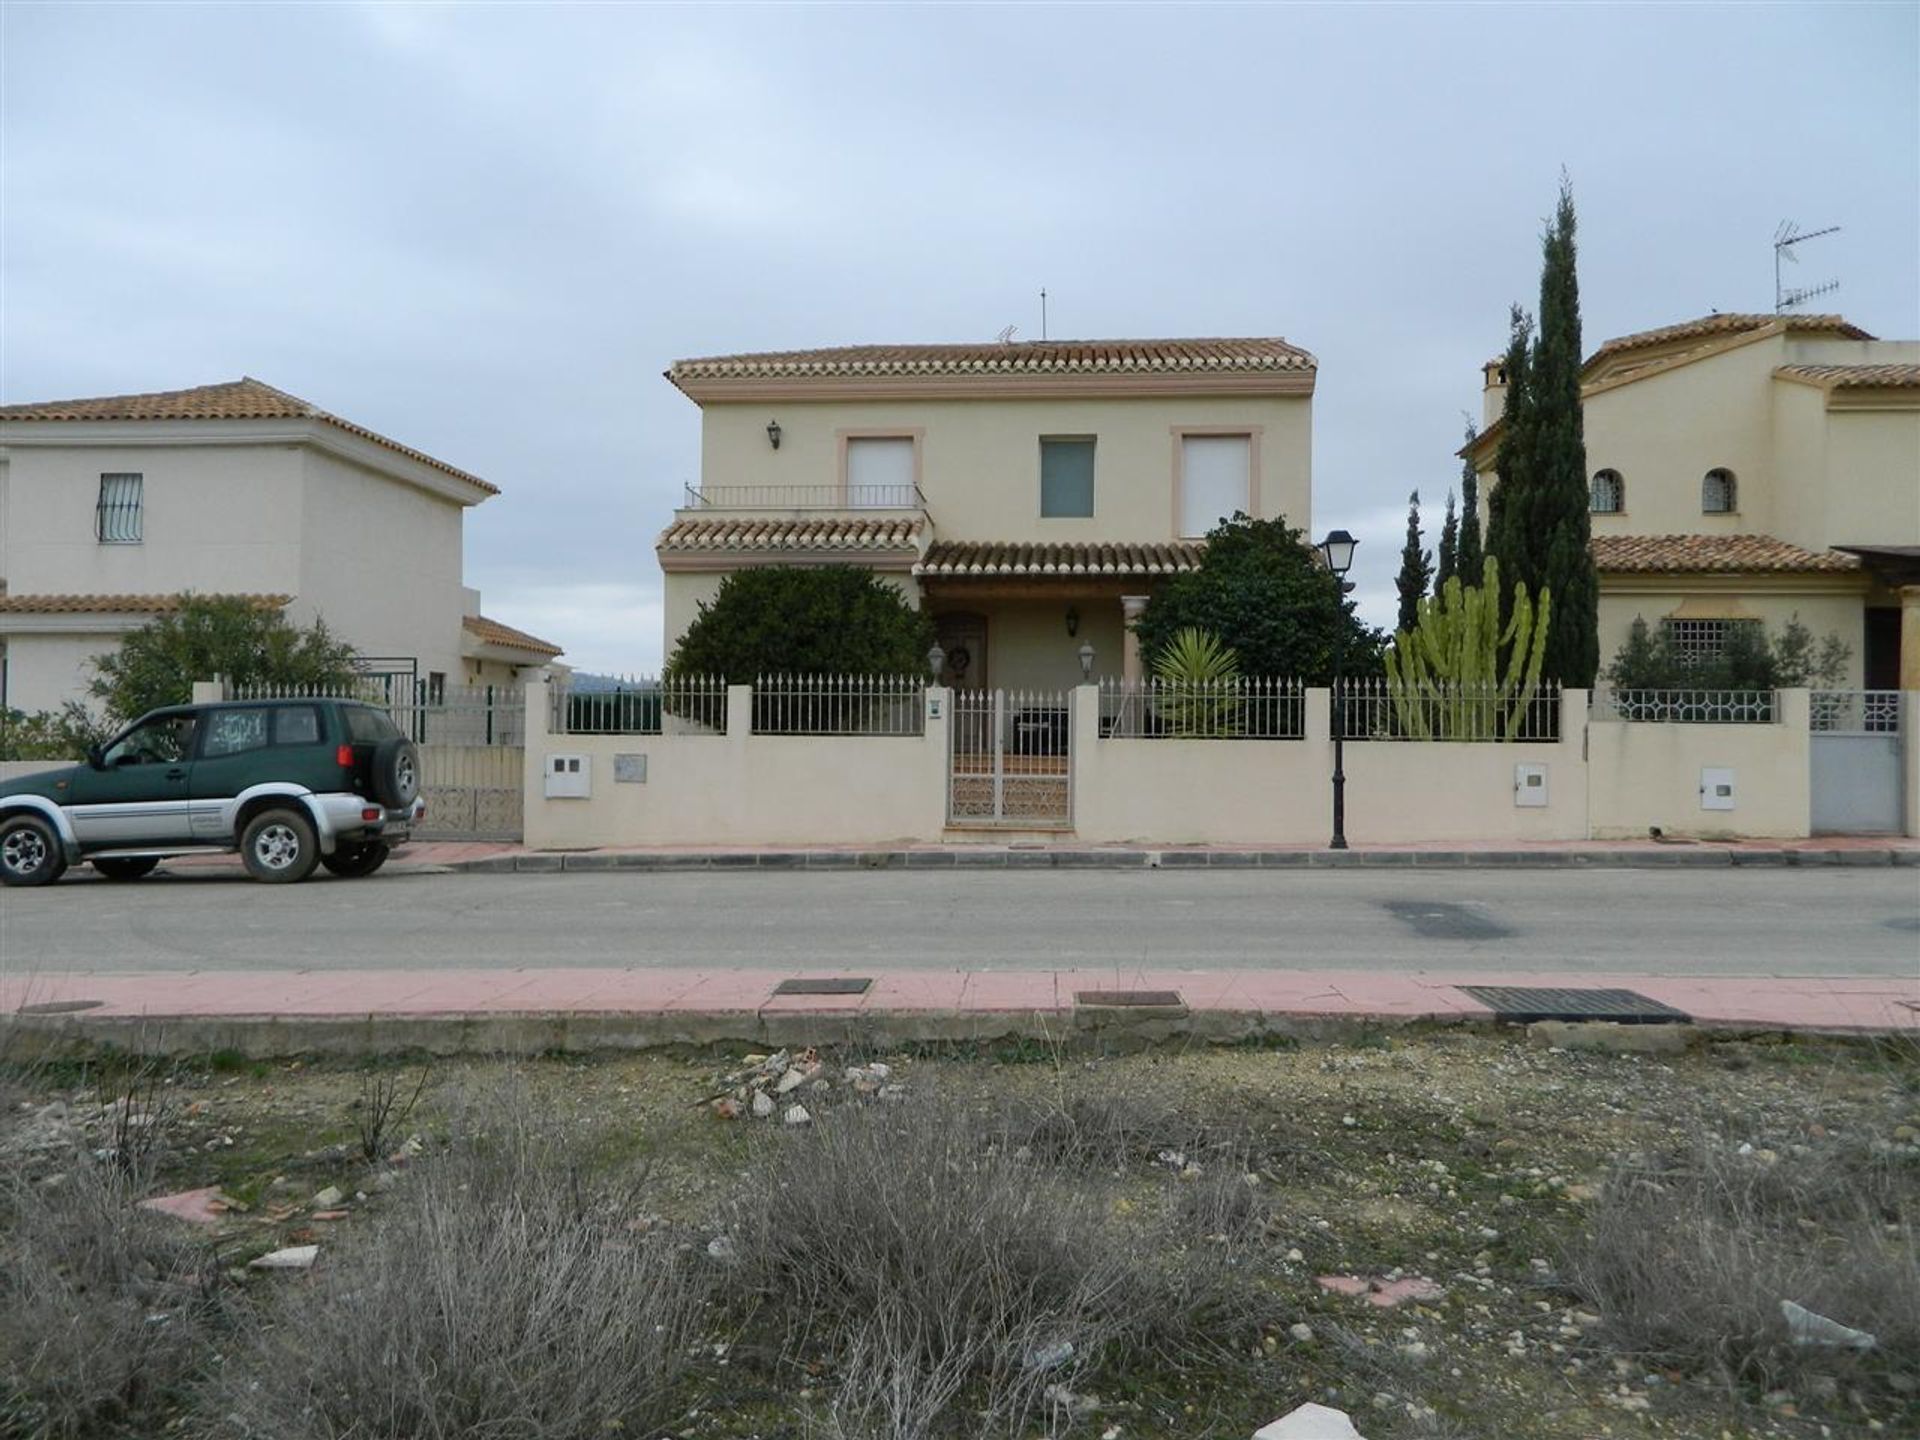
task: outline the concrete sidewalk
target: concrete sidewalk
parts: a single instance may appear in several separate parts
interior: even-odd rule
[[[0,977],[0,1011],[51,1046],[100,1043],[159,1053],[205,1053],[225,1048],[260,1057],[306,1053],[365,1054],[417,1049],[441,1053],[517,1053],[733,1042],[754,1045],[1020,1039],[1057,1042],[1109,1033],[1138,1040],[1231,1041],[1265,1036],[1337,1034],[1374,1026],[1494,1023],[1495,1013],[1459,987],[1478,984],[1586,989],[1619,987],[1683,1011],[1697,1028],[1712,1030],[1920,1036],[1920,978],[1672,977],[1632,974],[1460,972],[1384,975],[1349,971],[1007,970],[867,972],[869,987],[856,994],[775,994],[782,981],[849,977],[771,969],[713,971],[658,969],[106,973]],[[1145,993],[1127,1004],[1114,992]]]

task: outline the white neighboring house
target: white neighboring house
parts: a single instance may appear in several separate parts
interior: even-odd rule
[[[178,606],[184,594],[256,597],[303,625],[317,618],[359,652],[367,669],[437,684],[499,683],[554,662],[560,647],[487,618],[462,580],[464,512],[499,492],[488,482],[249,377],[238,381],[169,392],[0,406],[0,704],[26,711],[47,710],[86,695],[92,657],[117,645],[119,636]]]

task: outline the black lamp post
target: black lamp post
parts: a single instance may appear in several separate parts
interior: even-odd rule
[[[1349,848],[1344,832],[1344,716],[1340,689],[1344,654],[1345,617],[1343,605],[1336,612],[1336,631],[1330,704],[1334,745],[1333,798],[1333,830],[1330,849],[1341,850]],[[1336,580],[1337,593],[1343,603],[1346,590],[1345,577],[1351,566],[1357,542],[1346,530],[1333,530],[1317,547],[1327,568]]]

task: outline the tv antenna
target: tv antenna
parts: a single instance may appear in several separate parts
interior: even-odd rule
[[[1783,284],[1782,263],[1799,263],[1793,247],[1800,243],[1839,232],[1842,227],[1836,225],[1809,232],[1801,232],[1794,221],[1784,219],[1775,232],[1774,241],[1776,292],[1776,314],[1785,313],[1810,299],[1836,291],[1841,283],[1837,280],[1830,280],[1813,286],[1788,288]]]
[[[998,332],[996,339],[999,344],[1010,344],[1017,327],[1010,324]]]
[[[1041,338],[1043,342],[1047,339],[1047,290],[1042,286],[1040,294]]]

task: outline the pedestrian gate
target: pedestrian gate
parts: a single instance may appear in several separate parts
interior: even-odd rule
[[[1903,828],[1903,793],[1902,728],[1913,719],[1903,715],[1899,691],[1815,691],[1811,697],[1811,776],[1812,830],[1827,834],[1898,834]]]
[[[1022,829],[1068,829],[1072,825],[1071,696],[1070,691],[954,690],[950,722],[948,822],[956,827],[999,826]]]

